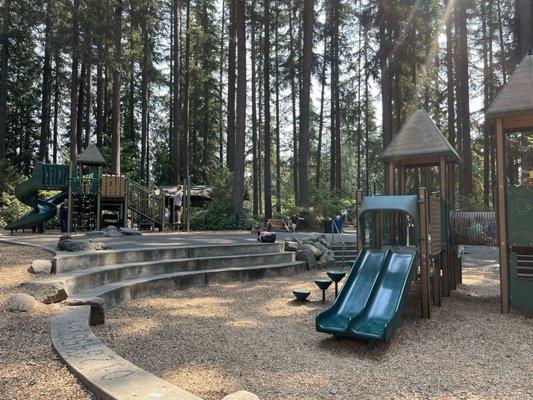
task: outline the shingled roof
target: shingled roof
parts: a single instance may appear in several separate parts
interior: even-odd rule
[[[490,119],[499,118],[515,115],[528,114],[533,113],[533,55],[526,55],[509,78],[507,83],[500,91],[486,112],[486,117]]]
[[[424,165],[431,164],[438,164],[441,157],[445,157],[447,162],[455,162],[460,163],[461,159],[453,148],[424,109],[420,108],[412,115],[392,141],[382,153],[378,159],[382,162],[386,162],[395,161],[399,164],[409,164],[410,160]]]
[[[102,155],[95,144],[90,144],[78,157],[77,162],[81,164],[98,166],[107,164]]]

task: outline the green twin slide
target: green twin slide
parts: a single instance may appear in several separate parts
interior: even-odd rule
[[[317,331],[340,336],[354,337],[369,341],[371,345],[378,341],[387,342],[393,334],[401,315],[410,284],[416,272],[417,249],[409,249],[403,250],[363,250],[358,257],[340,293],[331,308],[319,314],[316,318],[316,327]]]
[[[69,175],[68,166],[61,165],[37,163],[34,168],[32,177],[16,186],[15,191],[15,197],[21,202],[33,209],[19,219],[11,222],[5,226],[5,230],[12,230],[28,228],[32,228],[53,218],[57,212],[57,205],[61,204],[68,195],[68,177]],[[39,199],[38,193],[43,190],[57,190],[62,192],[47,199]]]

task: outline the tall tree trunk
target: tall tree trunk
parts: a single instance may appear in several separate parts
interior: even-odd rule
[[[251,53],[251,98],[252,116],[251,114],[252,122],[252,174],[253,196],[253,216],[259,216],[259,187],[260,183],[259,166],[259,154],[257,110],[256,65],[256,0],[252,0],[251,13],[251,19],[250,23],[251,27],[250,43]]]
[[[85,148],[90,144],[91,140],[91,135],[92,113],[92,66],[90,61],[88,61],[86,73],[86,81],[85,86],[86,90],[85,109],[85,117],[84,121],[85,125],[84,146]]]
[[[187,179],[187,183],[190,184],[190,141],[190,90],[190,32],[191,28],[190,21],[191,23],[190,8],[190,0],[186,0],[185,41],[184,67],[183,98],[183,128],[185,139],[185,147],[184,151],[185,159],[185,172]]]
[[[524,54],[528,53],[533,50],[533,2],[530,0],[517,0],[517,7],[516,14],[519,20],[520,30],[519,55],[520,59]]]
[[[245,18],[245,0],[236,0],[236,13],[235,24],[238,47],[237,56],[238,71],[237,86],[237,94],[236,111],[237,115],[236,124],[236,132],[234,170],[233,191],[233,209],[235,216],[235,222],[239,224],[243,211],[244,185],[244,163],[246,119],[246,41]]]
[[[53,126],[53,136],[52,159],[53,164],[57,164],[58,158],[59,134],[59,116],[60,106],[59,102],[60,92],[60,74],[61,62],[60,53],[58,49],[54,49],[54,98],[53,103],[54,103]]]
[[[113,117],[112,140],[112,160],[111,165],[112,173],[117,174],[121,174],[121,132],[120,128],[121,124],[121,112],[120,108],[121,98],[120,94],[121,88],[121,73],[122,51],[122,46],[121,42],[122,36],[122,24],[123,0],[117,0],[116,3],[115,13],[114,44],[115,51],[114,55],[113,78]]]
[[[147,23],[147,16],[149,13],[148,3],[145,1],[143,9],[143,15],[141,18],[141,32],[143,51],[142,57],[141,78],[141,154],[140,177],[141,181],[146,185],[148,184],[148,172],[147,168],[148,162],[148,146],[149,138],[148,125],[149,103],[149,80],[150,58],[150,41]]]
[[[225,8],[226,0],[222,0],[222,4],[221,11],[222,9],[221,24],[220,49],[220,57],[219,80],[219,92],[218,94],[219,108],[219,161],[221,168],[224,164],[224,137],[223,133],[224,129],[223,120],[224,103],[223,96],[223,81],[224,61],[223,63],[225,32]]]
[[[382,127],[383,147],[386,148],[392,140],[391,113],[390,74],[388,62],[390,47],[389,36],[387,26],[388,20],[387,5],[382,1],[380,1],[378,15],[379,13],[379,50],[378,54],[381,77],[380,80],[382,103]],[[388,168],[384,168],[385,182],[388,182]]]
[[[296,204],[298,204],[299,180],[298,173],[299,175],[298,158],[298,140],[297,119],[296,96],[296,60],[294,30],[294,18],[296,6],[292,0],[290,0],[289,3],[289,49],[290,52],[289,57],[290,68],[289,75],[291,89],[292,117],[293,139],[293,181],[294,193]]]
[[[498,35],[500,51],[500,66],[502,73],[502,82],[504,86],[507,81],[506,66],[506,54],[503,35],[503,24],[501,8],[501,0],[496,0],[497,9],[498,29]]]
[[[267,219],[272,218],[271,162],[271,125],[270,102],[270,22],[270,4],[269,0],[264,0],[264,43],[263,47],[264,65],[263,69],[264,83],[264,190],[265,212],[265,218]]]
[[[489,65],[489,51],[492,52],[492,22],[489,15],[492,15],[492,1],[486,2],[486,0],[481,0],[481,9],[482,31],[483,37],[482,50],[484,85],[483,91],[484,95],[484,110],[487,110],[492,100],[492,65]],[[490,166],[491,152],[490,142],[491,124],[485,120],[483,132],[483,198],[485,207],[487,210],[490,204],[491,191],[490,176],[491,170]]]
[[[42,91],[41,116],[41,127],[40,134],[39,153],[38,157],[41,162],[46,162],[48,158],[48,145],[50,138],[50,125],[51,103],[51,47],[50,38],[52,26],[51,27],[52,0],[47,0],[46,4],[45,25],[44,48]]]
[[[209,147],[210,121],[209,102],[210,104],[210,91],[209,89],[210,81],[206,78],[203,83],[203,114],[202,118],[203,128],[203,154],[202,159],[205,170],[204,177],[205,181],[208,181],[208,172],[211,166],[210,159],[211,150]],[[202,7],[202,20],[203,34],[205,35],[204,44],[204,50],[203,54],[204,60],[203,71],[209,71],[209,47],[207,39],[210,35],[208,21],[209,23],[209,18],[207,4],[207,0],[203,0]]]
[[[339,101],[339,72],[338,65],[339,51],[338,47],[339,35],[339,0],[333,0],[331,14],[331,40],[330,47],[331,79],[331,94],[330,99],[331,103],[330,118],[331,139],[330,158],[330,186],[332,193],[340,188],[340,128],[338,125],[340,120]]]
[[[275,96],[276,130],[276,136],[275,140],[276,144],[276,212],[280,215],[282,211],[281,202],[281,156],[280,133],[280,127],[281,123],[280,118],[280,83],[279,36],[279,2],[276,1],[275,12]]]
[[[368,56],[369,39],[368,36],[368,28],[365,24],[364,33],[364,58],[365,80],[364,86],[365,86],[364,92],[365,102],[364,100],[365,126],[365,186],[364,190],[368,195],[370,188],[370,181],[369,183],[370,170],[369,149],[370,145],[369,141],[370,127],[370,112],[369,108],[370,104],[369,82],[370,76],[370,72]]]
[[[311,72],[313,41],[314,0],[305,0],[303,11],[303,56],[301,65],[302,77],[302,90],[300,94],[300,118],[299,141],[299,204],[305,206],[309,206],[309,192],[308,173],[310,145],[310,137],[309,133],[310,127],[310,100],[311,78]]]
[[[320,107],[319,118],[319,124],[317,145],[316,158],[316,164],[315,185],[317,189],[320,188],[321,180],[322,149],[323,136],[324,118],[325,91],[326,81],[327,57],[327,41],[324,37],[324,42],[323,59],[322,68],[320,77],[321,85]]]
[[[77,129],[76,127],[77,135],[77,149],[81,152],[83,148],[83,122],[85,106],[85,83],[87,71],[85,62],[83,62],[82,65],[79,80],[78,104],[77,115]]]
[[[171,175],[171,183],[176,184],[180,179],[180,168],[181,162],[180,157],[181,151],[180,147],[181,143],[180,130],[180,72],[179,64],[180,52],[180,38],[179,34],[180,30],[180,18],[181,14],[180,9],[180,0],[172,0],[173,32],[172,54],[173,58],[172,63],[172,120],[172,141],[171,154],[170,156],[172,168]]]
[[[6,153],[7,121],[7,110],[8,88],[8,76],[9,54],[9,45],[11,18],[11,0],[4,0],[3,15],[3,26],[2,45],[0,67],[0,160],[4,160]]]
[[[104,92],[103,59],[103,49],[100,43],[98,46],[98,59],[97,63],[96,84],[96,124],[95,128],[96,144],[100,148],[103,144],[104,114]]]
[[[79,5],[79,0],[74,0],[72,11],[72,60],[71,69],[70,92],[70,126],[69,130],[70,146],[70,157],[71,161],[76,160],[78,152],[77,127],[78,113],[78,100],[79,80],[78,76],[79,58],[79,23],[78,19]]]
[[[457,26],[458,46],[458,63],[457,67],[458,87],[457,99],[458,101],[458,115],[461,121],[460,126],[460,133],[462,156],[460,191],[463,196],[471,196],[473,188],[472,179],[472,159],[471,148],[470,125],[469,90],[468,56],[467,37],[467,25],[466,4],[467,0],[459,0],[457,4],[457,18],[456,22]]]
[[[228,56],[228,92],[227,96],[228,100],[227,105],[227,138],[226,151],[227,149],[226,161],[227,165],[230,170],[234,170],[235,144],[235,90],[236,72],[235,68],[236,52],[236,4],[237,0],[227,0],[230,8],[229,17],[229,33]]]

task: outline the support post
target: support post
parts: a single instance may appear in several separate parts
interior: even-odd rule
[[[503,124],[503,120],[499,117],[496,121],[496,144],[497,166],[498,194],[498,205],[497,209],[498,219],[498,234],[499,246],[500,268],[501,307],[501,313],[509,313],[509,270],[508,261],[507,232],[506,227],[507,223],[506,200],[506,194],[505,158],[504,146],[505,142]]]
[[[101,216],[102,188],[102,168],[100,165],[98,168],[98,177],[97,198],[97,202],[96,219],[95,224],[97,232],[99,229],[100,231],[101,220]]]
[[[358,254],[360,254],[364,247],[363,226],[360,224],[359,217],[360,208],[362,204],[364,196],[364,194],[363,190],[357,190],[356,195],[356,222],[357,244],[357,248]]]
[[[123,224],[126,229],[128,226],[128,211],[129,203],[128,205],[129,199],[129,178],[125,177],[124,185],[125,185],[124,195],[123,212],[124,223]]]
[[[402,214],[400,216],[400,225],[399,229],[400,233],[400,240],[402,244],[407,244],[407,216]],[[406,167],[401,166],[399,176],[399,185],[400,195],[407,195],[406,186]]]
[[[450,292],[452,288],[452,278],[455,274],[451,273],[454,268],[454,264],[451,260],[448,248],[442,252],[441,257],[441,263],[440,267],[442,271],[443,295],[446,297],[450,297]],[[442,199],[446,200],[448,192],[447,183],[447,173],[446,162],[444,157],[440,157],[439,174],[440,172],[440,194]],[[440,276],[440,271],[436,270],[439,274]]]
[[[389,171],[388,176],[389,180],[388,185],[388,192],[390,196],[395,195],[395,166],[394,161],[390,161],[388,164]],[[392,246],[396,244],[396,223],[395,219],[396,217],[394,212],[391,212],[389,218],[389,242]]]
[[[70,162],[69,171],[68,192],[68,207],[67,228],[67,233],[72,233],[73,215],[73,199],[72,186],[73,170],[75,165],[73,161]]]
[[[431,290],[430,287],[429,257],[428,222],[427,197],[427,188],[420,188],[418,196],[419,198],[419,218],[420,230],[419,234],[420,264],[421,293],[422,313],[422,318],[430,318],[431,314],[430,295]]]

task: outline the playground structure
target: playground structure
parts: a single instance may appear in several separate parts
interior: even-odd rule
[[[505,165],[508,158],[508,138],[510,134],[521,133],[524,139],[533,132],[533,55],[526,55],[510,77],[507,83],[501,90],[487,111],[487,118],[495,123],[496,137],[496,152],[498,185],[497,190],[497,206],[500,267],[501,309],[502,313],[509,313],[511,308],[524,308],[533,309],[533,245],[533,184],[532,170],[533,165],[525,166],[524,173],[529,172],[530,176],[522,185],[514,185],[509,182],[509,166]]]
[[[411,282],[419,276],[421,292],[422,318],[430,318],[432,304],[440,307],[443,296],[448,296],[462,280],[461,265],[455,248],[450,239],[449,229],[453,198],[453,185],[450,172],[460,158],[425,111],[420,109],[416,111],[381,155],[380,160],[388,165],[388,195],[365,197],[362,191],[357,191],[357,248],[359,254],[341,291],[332,307],[316,317],[316,327],[318,331],[339,336],[357,337],[369,341],[371,348],[377,340],[387,342],[393,334],[402,312]],[[426,188],[419,188],[417,194],[408,196],[406,188],[406,173],[408,168],[430,167],[439,165],[440,179],[440,192],[429,195]],[[396,169],[399,169],[399,185],[396,179]]]
[[[32,177],[15,187],[15,195],[18,200],[33,208],[20,219],[10,222],[5,230],[36,229],[42,230],[45,223],[54,218],[57,213],[57,208],[66,198],[68,201],[68,215],[67,232],[97,230],[109,225],[121,226],[125,227],[129,225],[137,227],[164,230],[168,228],[165,218],[164,197],[122,175],[102,174],[106,162],[96,146],[92,143],[69,166],[63,165],[37,163],[34,168]],[[44,190],[60,192],[47,199],[39,199],[39,192]]]

